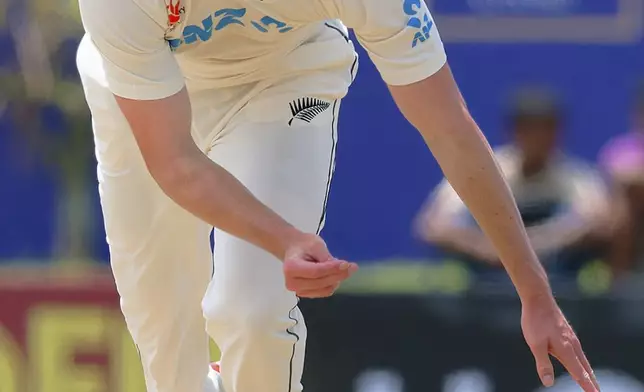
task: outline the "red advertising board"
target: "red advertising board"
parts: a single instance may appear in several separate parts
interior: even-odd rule
[[[108,271],[98,271],[69,274],[38,273],[1,269],[0,274],[0,392],[141,392],[145,391],[137,352],[126,329],[119,310],[117,293]]]

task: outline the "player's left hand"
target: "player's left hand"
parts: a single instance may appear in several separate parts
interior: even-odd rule
[[[578,338],[553,298],[550,296],[524,302],[522,312],[522,325],[524,336],[534,356],[539,376],[544,386],[549,387],[554,384],[554,371],[550,356],[554,357],[563,365],[573,378],[585,392],[599,392],[600,389],[591,366],[584,353]]]

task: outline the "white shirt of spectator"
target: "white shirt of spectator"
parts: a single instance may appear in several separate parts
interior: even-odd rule
[[[494,149],[495,156],[516,200],[518,205],[523,207],[538,204],[546,200],[556,201],[574,208],[578,215],[589,217],[594,215],[599,204],[605,203],[608,198],[605,183],[598,171],[582,161],[561,154],[553,159],[549,166],[539,173],[529,178],[524,177],[521,171],[521,154],[514,146],[508,145]],[[462,212],[466,207],[447,181],[443,180],[436,190],[435,196],[440,204],[443,214],[454,215]]]

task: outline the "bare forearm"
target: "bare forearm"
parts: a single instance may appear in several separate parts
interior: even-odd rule
[[[498,251],[499,256],[522,298],[526,300],[534,296],[551,295],[546,275],[531,247],[511,192],[498,167],[487,142],[469,114],[455,85],[448,67],[444,67],[441,71],[429,78],[414,85],[399,87],[391,87],[392,93],[405,117],[418,129],[433,153],[451,185],[468,207],[482,229]]]
[[[193,214],[217,228],[250,242],[268,251],[280,259],[284,256],[285,249],[289,241],[301,233],[260,202],[235,177],[197,150],[195,153],[183,157],[172,163],[173,169],[155,177],[164,192],[178,204]]]
[[[531,248],[512,195],[495,161],[487,144],[479,135],[478,129],[473,124],[466,124],[459,130],[451,130],[452,137],[428,142],[447,178],[470,210],[482,229],[496,248],[500,258],[521,295],[529,296],[531,292],[543,291],[548,285],[545,273]]]
[[[211,161],[208,157],[199,150],[190,134],[191,109],[187,92],[184,88],[178,93],[165,99],[146,101],[139,101],[116,97],[118,103],[129,122],[149,171],[164,192],[183,208],[215,227],[256,245],[282,259],[289,243],[304,234],[294,228],[255,198],[241,183],[225,170]]]

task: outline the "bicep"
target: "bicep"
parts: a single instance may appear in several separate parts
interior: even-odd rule
[[[168,97],[178,92],[183,86],[183,77],[169,46],[165,39],[165,10],[162,5],[142,8],[132,0],[80,0],[81,19],[88,36],[101,55],[101,64],[92,66],[101,66],[109,88],[117,96],[138,100],[150,100]],[[79,57],[79,67],[84,61]],[[79,56],[83,55],[80,51]]]
[[[200,152],[192,139],[190,131],[191,123],[191,113],[188,95],[185,89],[169,97],[156,100],[134,100],[117,96],[116,100],[130,126],[142,155],[152,175],[156,177],[167,168],[173,166],[187,155]]]

